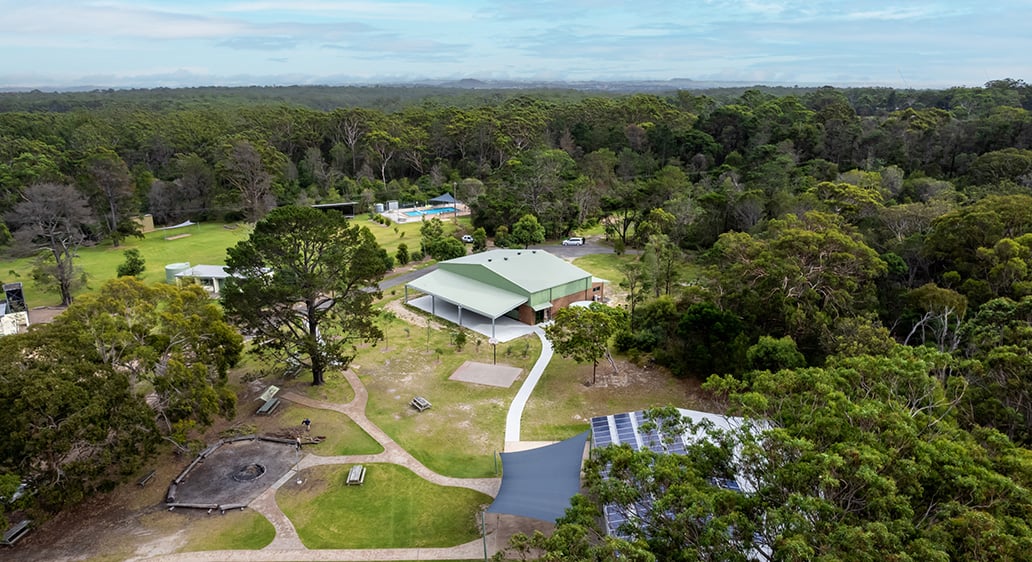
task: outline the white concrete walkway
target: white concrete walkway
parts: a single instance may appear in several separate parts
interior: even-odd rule
[[[505,440],[505,450],[512,450],[520,440],[521,420],[526,404],[540,378],[553,356],[553,351],[551,343],[545,336],[544,331],[540,325],[534,327],[534,332],[539,338],[542,344],[541,354],[536,362],[511,403],[506,419]]]

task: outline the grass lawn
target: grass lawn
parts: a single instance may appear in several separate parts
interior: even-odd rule
[[[232,510],[223,515],[198,518],[190,522],[187,542],[179,551],[186,552],[218,550],[256,550],[267,546],[275,538],[275,528],[264,516],[252,510]]]
[[[604,279],[610,283],[606,288],[607,295],[612,288],[618,287],[620,283],[624,281],[624,275],[620,270],[621,266],[637,261],[639,256],[625,254],[621,255],[613,254],[593,254],[574,259],[573,264],[589,272],[594,276]]]
[[[378,243],[392,256],[396,254],[398,246],[402,243],[406,244],[410,253],[420,250],[420,228],[423,222],[417,221],[402,223],[396,223],[386,226],[374,222],[368,219],[367,215],[363,214],[354,219],[356,223],[368,227],[374,235]],[[441,218],[444,228],[444,234],[447,236],[459,231],[472,233],[471,219],[468,215],[457,218]]]
[[[396,317],[380,326],[388,333],[388,346],[380,345],[363,349],[352,365],[370,394],[366,411],[369,418],[429,468],[441,474],[457,477],[495,477],[495,451],[501,451],[504,445],[504,427],[508,406],[540,352],[540,341],[533,335],[497,346],[498,363],[521,368],[524,373],[508,388],[495,387],[447,380],[466,360],[492,363],[492,348],[483,336],[467,332],[469,341],[460,352],[450,342],[456,326],[440,327],[436,320],[428,332],[423,318],[414,323]],[[432,409],[419,413],[408,404],[415,395],[425,396],[433,405]]]
[[[143,239],[131,238],[124,241],[120,247],[114,249],[109,242],[79,249],[76,265],[83,268],[88,277],[87,287],[79,292],[89,292],[107,280],[115,277],[118,265],[125,261],[123,252],[131,247],[139,250],[147,267],[141,278],[148,283],[165,281],[165,266],[172,263],[188,262],[192,265],[204,264],[217,265],[225,263],[226,249],[247,238],[252,228],[244,224],[203,223],[171,230],[159,230],[146,234]],[[31,274],[33,258],[8,259],[0,260],[0,278],[5,282],[23,281],[27,305],[31,308],[42,306],[55,306],[60,304],[60,295],[56,293],[43,293],[32,284]],[[410,253],[419,249],[420,241],[419,230],[421,222],[398,224],[385,227],[360,216],[355,219],[356,224],[368,227],[382,247],[392,256],[396,253],[399,244],[404,242],[408,245]],[[444,220],[444,232],[448,235],[460,229],[471,230],[469,217],[462,217],[457,220]]]
[[[193,265],[202,264],[224,264],[227,248],[246,238],[251,229],[243,225],[224,225],[220,223],[204,223],[172,230],[156,231],[146,234],[144,239],[131,238],[124,241],[120,247],[114,248],[109,243],[80,248],[76,265],[83,268],[88,276],[88,286],[80,292],[87,292],[115,277],[118,265],[125,261],[123,251],[133,248],[139,249],[147,268],[141,278],[148,283],[165,281],[165,266],[172,263],[189,262]],[[31,280],[32,258],[0,260],[0,271],[5,282],[23,281],[27,306],[31,308],[42,306],[54,306],[60,304],[60,295],[56,293],[44,293],[35,287]],[[184,236],[171,241],[166,238]]]
[[[348,417],[343,414],[329,410],[309,408],[292,403],[283,416],[284,423],[296,420],[300,425],[300,420],[307,418],[311,420],[310,435],[326,437],[324,441],[316,445],[306,446],[305,450],[321,456],[354,455],[375,454],[383,452],[384,448]]]
[[[316,467],[302,472],[303,484],[299,486],[291,481],[279,489],[276,496],[277,503],[292,522],[306,547],[312,549],[410,548],[456,546],[473,540],[480,536],[477,516],[482,508],[492,502],[490,497],[469,489],[439,486],[422,479],[404,467],[388,464],[368,464],[364,484],[350,487],[345,482],[350,465]]]
[[[615,374],[608,360],[598,364],[595,383],[592,385],[592,365],[578,364],[557,355],[553,358],[528,401],[521,423],[521,439],[533,441],[549,441],[565,439],[587,429],[591,417],[645,409],[650,407],[672,405],[677,407],[716,412],[716,406],[705,399],[697,381],[688,379],[680,380],[673,377],[665,370],[654,368],[642,368],[617,357],[618,370]]]

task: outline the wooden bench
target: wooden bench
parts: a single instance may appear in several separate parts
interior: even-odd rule
[[[257,415],[268,415],[272,413],[278,406],[280,402],[279,398],[274,397],[264,403],[257,411]]]
[[[347,485],[359,485],[363,484],[366,470],[363,465],[353,465],[349,471],[346,482]]]
[[[410,403],[414,408],[421,412],[428,409],[432,406],[430,402],[423,397],[419,396],[415,396]]]
[[[138,480],[137,483],[140,487],[144,487],[151,480],[155,477],[156,473],[156,469],[150,471]]]
[[[4,532],[3,539],[0,543],[7,546],[12,546],[30,530],[31,520],[26,519],[14,525]]]

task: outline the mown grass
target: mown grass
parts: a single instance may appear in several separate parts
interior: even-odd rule
[[[420,250],[420,228],[422,223],[417,221],[402,223],[395,223],[385,226],[368,219],[367,215],[361,215],[354,220],[369,228],[382,248],[386,250],[393,257],[401,243],[405,243],[410,253]],[[470,217],[466,216],[455,218],[449,216],[441,218],[445,235],[451,235],[459,231],[472,233],[473,229]]]
[[[478,538],[477,513],[492,501],[489,496],[464,488],[438,486],[427,481],[401,466],[388,464],[369,464],[363,485],[349,486],[344,483],[351,465],[314,467],[301,472],[303,483],[299,486],[292,481],[277,490],[276,501],[295,526],[303,543],[309,549],[330,549],[449,547],[465,543]]]
[[[307,418],[311,420],[311,428],[308,434],[314,436],[325,437],[324,441],[316,445],[306,446],[305,450],[321,456],[354,455],[376,454],[384,451],[381,445],[344,414],[328,410],[309,408],[294,404],[287,411],[289,421],[297,420],[299,425],[301,420]]]
[[[484,336],[467,331],[468,343],[459,351],[450,341],[458,327],[452,325],[440,326],[435,319],[428,333],[425,322],[422,326],[397,318],[382,325],[388,335],[388,346],[369,347],[362,351],[353,366],[369,393],[367,416],[425,465],[441,474],[457,477],[487,477],[495,475],[495,452],[503,450],[505,419],[509,404],[540,352],[540,342],[534,335],[497,345],[498,363],[521,368],[524,372],[510,387],[504,388],[447,380],[466,360],[492,364],[492,349]],[[425,396],[434,405],[429,410],[418,412],[408,404],[414,395]]]
[[[108,242],[79,249],[75,263],[87,273],[87,286],[80,290],[79,294],[91,291],[116,276],[118,265],[125,261],[124,252],[132,248],[139,249],[147,268],[141,276],[142,280],[149,283],[165,281],[165,266],[174,263],[188,262],[192,265],[204,264],[217,265],[225,263],[227,249],[248,237],[252,229],[246,224],[201,223],[191,226],[168,230],[159,230],[148,233],[142,239],[128,238],[117,249]],[[26,301],[29,308],[60,305],[60,295],[55,292],[43,292],[33,285],[31,274],[34,257],[8,258],[0,260],[0,277],[5,282],[22,281],[24,286]],[[402,241],[407,244],[410,252],[418,251],[420,243],[420,222],[415,222],[383,226],[370,220],[364,215],[354,219],[355,223],[369,228],[381,246],[393,257]],[[449,235],[459,229],[471,229],[469,217],[461,217],[457,220],[444,220],[445,234]]]
[[[625,277],[621,270],[623,266],[637,261],[639,256],[635,255],[606,253],[608,254],[592,254],[574,259],[573,264],[589,272],[594,276],[604,279],[610,283],[606,288],[607,295],[613,286],[618,287],[620,283],[624,281]]]
[[[179,551],[188,552],[219,550],[255,550],[263,548],[272,542],[275,537],[275,528],[265,517],[256,512],[248,510],[232,510],[222,515],[196,519],[190,523],[187,542]]]
[[[125,261],[124,252],[131,248],[138,249],[145,261],[146,269],[140,278],[146,282],[160,282],[165,280],[165,266],[172,263],[189,262],[193,265],[202,264],[224,264],[226,255],[226,249],[247,237],[251,229],[241,225],[224,225],[220,223],[206,223],[170,230],[156,231],[146,234],[143,239],[130,238],[116,248],[109,243],[79,249],[75,263],[87,273],[87,285],[80,293],[90,291],[116,276],[118,265]],[[54,306],[60,304],[60,294],[40,291],[32,282],[31,275],[34,257],[0,260],[0,271],[5,281],[23,281],[26,303],[30,308],[40,306]],[[171,241],[166,238],[184,236]]]
[[[666,370],[653,367],[639,367],[617,356],[618,370],[614,372],[612,365],[604,360],[598,365],[594,384],[591,364],[579,364],[556,355],[544,372],[528,402],[521,423],[521,439],[532,441],[551,441],[564,439],[586,429],[592,417],[645,409],[650,407],[671,405],[684,408],[712,411],[714,406],[705,399],[696,381],[675,379]]]

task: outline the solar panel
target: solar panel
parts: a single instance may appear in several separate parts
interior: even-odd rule
[[[658,428],[643,432],[640,427],[647,422],[643,411],[591,418],[591,424],[594,447],[603,447],[612,444],[627,444],[634,450],[639,450],[644,446],[657,453],[676,454],[686,454],[688,441],[692,436],[685,434],[665,435]],[[604,517],[608,533],[613,536],[629,539],[628,535],[617,529],[629,520],[636,520],[639,516],[648,514],[652,508],[651,500],[646,498],[624,508],[611,504],[604,505]],[[734,478],[713,478],[712,483],[723,488],[739,492],[743,491],[741,486]],[[713,415],[697,412],[693,412],[693,419],[713,419]],[[609,478],[609,471],[603,468],[602,478]],[[685,415],[689,411],[681,410]]]
[[[626,413],[613,415],[618,437],[620,444],[628,444],[634,450],[639,450],[640,448],[637,437],[637,433],[636,429],[633,425],[631,419],[630,414]]]
[[[662,453],[666,452],[663,441],[663,436],[659,433],[658,429],[652,429],[646,432],[642,431],[641,426],[647,421],[642,410],[634,413],[636,419],[638,428],[638,434],[642,443],[649,447],[653,452]]]
[[[612,444],[612,436],[609,427],[609,421],[607,416],[592,418],[591,422],[593,442],[595,447],[603,447]]]

